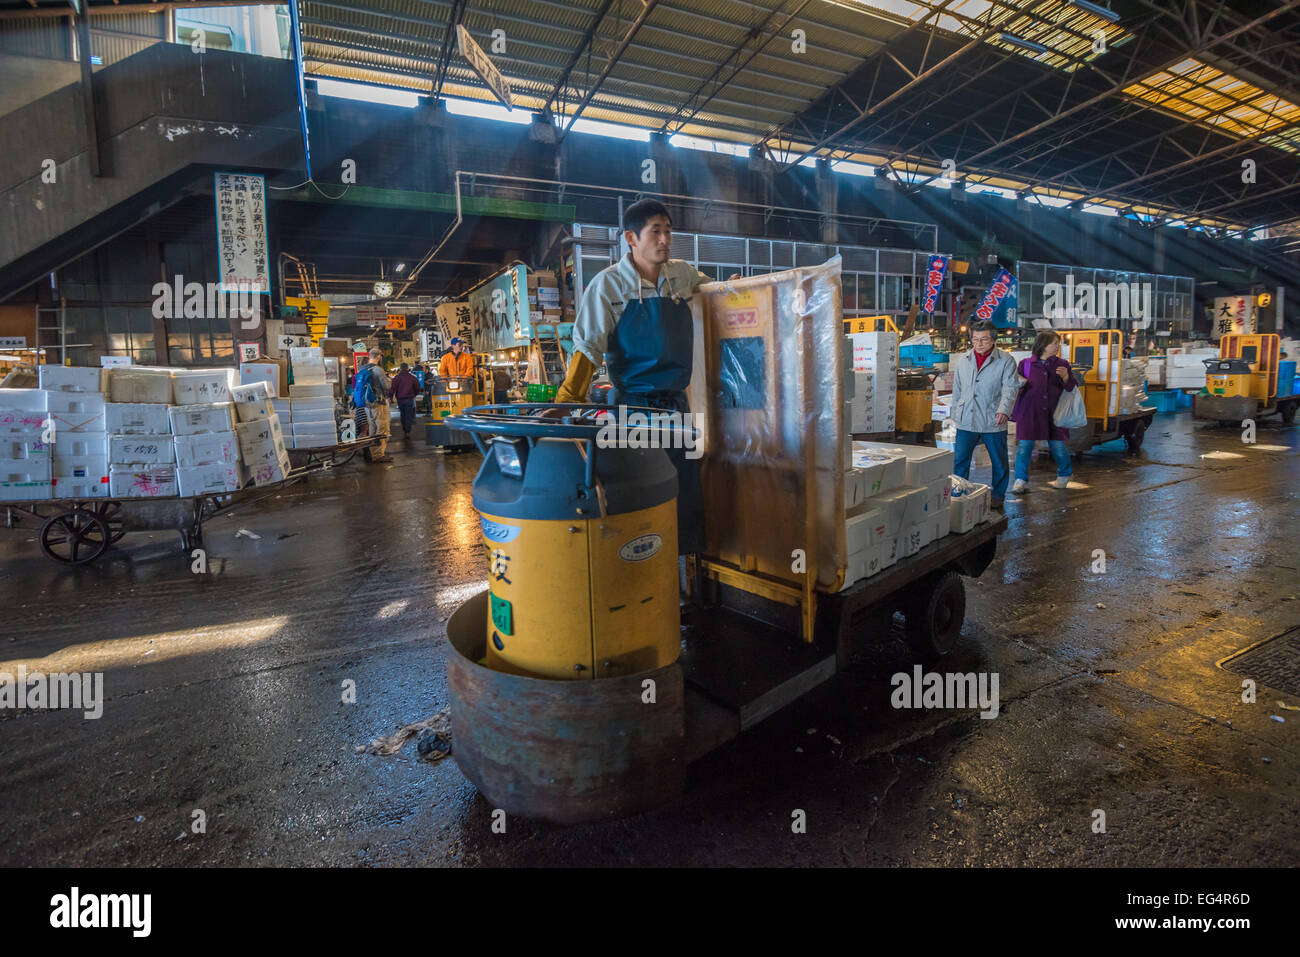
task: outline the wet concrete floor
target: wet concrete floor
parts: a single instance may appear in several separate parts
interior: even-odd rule
[[[1136,456],[1110,444],[1076,459],[1072,488],[1052,491],[1046,461],[1035,468],[1030,496],[1006,499],[1010,526],[992,566],[968,588],[966,625],[960,647],[939,669],[999,673],[1001,714],[890,708],[890,676],[913,663],[898,634],[884,636],[820,689],[693,766],[680,803],[627,821],[563,828],[512,818],[504,834],[492,833],[491,809],[451,761],[423,763],[411,743],[394,757],[357,754],[357,747],[446,705],[444,624],[454,608],[486,581],[469,489],[479,458],[394,442],[391,465],[350,464],[213,519],[206,528],[207,572],[195,574],[174,532],[132,533],[94,565],[65,569],[42,557],[31,526],[0,534],[0,671],[103,671],[106,703],[98,721],[70,711],[0,711],[0,865],[56,865],[1295,865],[1300,859],[1300,710],[1300,696],[1260,683],[1256,704],[1241,702],[1241,679],[1215,663],[1264,640],[1300,630],[1297,464],[1300,430],[1263,423],[1255,446],[1179,414],[1159,416]],[[806,812],[806,833],[791,833],[794,811]],[[1106,552],[1106,572],[1092,572],[1096,549]],[[356,704],[341,701],[348,679],[356,683]],[[193,834],[196,809],[206,820],[206,833]],[[1097,810],[1105,811],[1105,833],[1094,832]]]

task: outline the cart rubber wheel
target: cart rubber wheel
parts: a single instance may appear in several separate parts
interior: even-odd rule
[[[1297,408],[1297,403],[1286,403],[1281,409],[1281,419],[1284,424],[1292,424],[1295,420]]]
[[[1143,441],[1144,434],[1147,428],[1147,423],[1145,419],[1133,421],[1130,431],[1124,434],[1124,438],[1128,451],[1135,452],[1139,450]]]
[[[949,654],[959,638],[964,618],[965,602],[964,586],[959,573],[949,570],[941,570],[922,580],[905,605],[906,634],[913,651],[926,661]]]
[[[120,503],[116,502],[106,502],[100,504],[93,509],[96,515],[106,524],[110,536],[109,540],[110,544],[117,543],[126,533]]]
[[[45,522],[41,529],[40,544],[43,552],[49,558],[64,564],[81,565],[93,561],[102,555],[110,544],[110,532],[108,524],[97,514],[87,509],[77,508],[52,517]]]

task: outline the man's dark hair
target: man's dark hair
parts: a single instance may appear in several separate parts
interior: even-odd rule
[[[994,333],[994,324],[989,320],[978,320],[970,326],[970,331],[972,336],[977,332],[985,332]]]
[[[623,226],[624,230],[632,232],[639,236],[649,220],[657,216],[662,216],[668,219],[671,227],[671,218],[666,207],[661,202],[651,199],[644,199],[633,204],[624,211]]]
[[[400,371],[404,372],[409,371],[409,367],[407,363],[404,362],[400,364]]]

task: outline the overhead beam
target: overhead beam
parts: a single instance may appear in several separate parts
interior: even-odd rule
[[[82,112],[84,133],[86,140],[88,162],[92,177],[102,177],[100,147],[96,116],[89,24],[84,8],[85,0],[80,0],[73,17],[77,36],[77,49],[80,71],[79,98]]]
[[[659,0],[643,0],[644,5],[640,14],[628,30],[618,47],[608,60],[605,67],[593,85],[589,89],[560,133],[558,139],[562,141],[617,64],[639,30],[658,4]]]
[[[574,68],[581,58],[583,52],[588,49],[600,24],[612,5],[613,0],[603,0],[581,40],[575,49],[546,101],[541,112],[544,117],[550,117],[552,105],[567,83]]]
[[[111,6],[97,5],[88,5],[87,0],[80,0],[88,16],[120,15],[124,13],[146,12],[151,13],[164,10],[191,9],[197,6],[208,7],[282,5],[286,0],[203,0],[199,2],[145,2]],[[64,7],[40,7],[34,8],[6,7],[0,10],[0,19],[29,19],[37,17],[60,18],[69,16],[68,9]]]

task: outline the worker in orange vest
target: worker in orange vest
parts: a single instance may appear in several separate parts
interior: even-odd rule
[[[450,343],[450,350],[442,355],[439,367],[439,377],[473,377],[475,364],[473,356],[463,351],[465,346],[460,338],[453,338]]]

